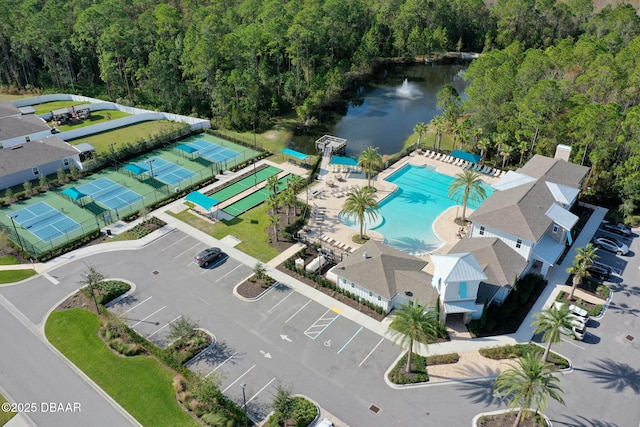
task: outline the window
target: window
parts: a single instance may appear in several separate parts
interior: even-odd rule
[[[479,234],[482,235],[486,234],[485,233],[485,228],[484,226],[480,226]]]
[[[355,286],[355,285],[352,281],[351,283],[351,287],[354,288]]]
[[[371,297],[373,295],[371,291],[370,290],[369,295]]]
[[[32,170],[32,172],[34,176],[38,176],[39,175],[39,171],[38,167],[33,167]]]
[[[515,247],[517,248],[521,248],[522,242],[521,238],[520,240],[519,238],[516,242],[516,243]]]
[[[554,224],[553,227],[553,233],[555,233],[553,234],[558,233],[559,228],[557,224]]]
[[[63,160],[63,165],[68,167],[69,165],[69,160],[70,159],[66,158],[64,159]]]
[[[378,296],[377,300],[378,298],[378,301],[381,301],[381,296]]]

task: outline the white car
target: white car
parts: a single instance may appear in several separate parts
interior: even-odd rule
[[[628,246],[622,242],[614,238],[608,237],[598,237],[593,240],[594,246],[616,253],[619,255],[626,255],[629,251]]]
[[[325,418],[324,418],[316,424],[316,427],[334,427],[334,425],[329,419]]]
[[[589,315],[587,311],[581,307],[571,304],[572,305],[568,305],[570,311],[577,317],[580,322],[585,324],[585,326],[589,319]],[[558,310],[562,306],[567,304],[560,302],[555,302],[555,306]]]
[[[565,328],[563,327],[559,328],[560,332],[571,337],[571,338],[576,339],[582,341],[586,333],[586,324],[581,322],[577,317],[576,319],[572,320],[571,325],[572,323],[571,329]]]

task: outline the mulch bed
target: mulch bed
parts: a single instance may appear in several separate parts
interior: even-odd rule
[[[237,293],[246,298],[251,299],[256,298],[268,289],[268,287],[265,287],[268,282],[268,278],[264,278],[259,280],[252,276],[252,277],[248,279],[237,287]]]
[[[511,427],[513,426],[517,416],[517,411],[500,414],[486,416],[477,423],[478,427]],[[540,422],[533,419],[533,417],[528,417],[525,421],[521,421],[520,427],[548,427],[545,421]]]

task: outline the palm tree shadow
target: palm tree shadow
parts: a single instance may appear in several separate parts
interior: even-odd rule
[[[387,243],[405,252],[409,253],[420,254],[430,252],[436,250],[437,246],[432,244],[428,244],[423,240],[407,236],[389,240]]]
[[[491,379],[492,380],[483,380],[463,382],[455,386],[455,389],[463,395],[470,401],[475,404],[484,404],[485,407],[493,406],[504,403],[504,401],[494,394],[493,385],[495,380]],[[499,372],[494,372],[495,376],[499,375]]]
[[[619,427],[617,424],[604,421],[596,420],[589,420],[582,416],[572,417],[564,415],[566,421],[559,420],[555,419],[551,419],[552,424],[555,426],[585,427]]]
[[[592,377],[596,383],[602,384],[605,388],[617,392],[621,392],[629,388],[636,394],[640,394],[640,370],[636,369],[625,363],[620,363],[607,358],[603,360],[589,362],[595,367],[592,369],[586,369],[574,368],[578,371],[584,371],[588,375]]]
[[[640,314],[640,309],[634,307],[630,307],[628,304],[624,303],[618,304],[612,301],[609,305],[608,304],[607,310],[612,310],[617,313],[622,314],[630,314],[636,317]]]
[[[405,191],[403,190],[397,197],[406,202],[410,204],[426,204],[433,200],[433,197],[421,192],[413,191]]]

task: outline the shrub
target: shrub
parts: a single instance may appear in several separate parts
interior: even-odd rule
[[[426,358],[426,362],[427,366],[432,365],[454,364],[459,361],[459,354],[455,353],[448,353],[448,354],[429,356]]]
[[[412,360],[413,367],[411,377],[407,377],[405,371],[407,360],[407,354],[406,352],[389,373],[388,377],[390,381],[396,384],[409,384],[425,382],[429,381],[426,365],[426,358],[418,354],[413,353]]]
[[[541,356],[545,349],[535,344],[529,343],[527,344],[520,344],[480,349],[479,353],[484,357],[495,360],[512,359],[521,357],[532,352]],[[557,369],[564,369],[569,367],[569,362],[561,356],[553,352],[551,352],[548,359]]]
[[[121,281],[114,280],[99,282],[96,287],[99,293],[95,296],[98,303],[104,305],[127,292],[131,289],[131,286],[127,283]]]
[[[181,392],[185,390],[186,388],[186,382],[185,378],[181,375],[177,374],[174,378],[173,385],[175,392]]]

